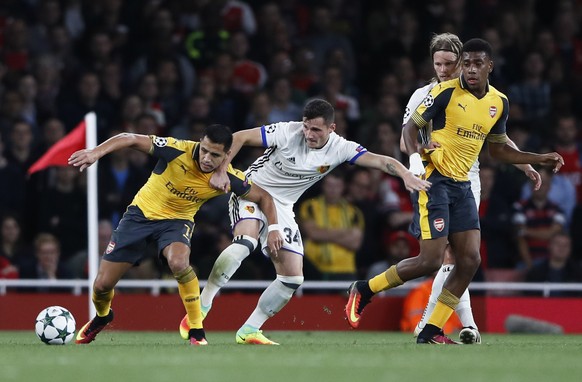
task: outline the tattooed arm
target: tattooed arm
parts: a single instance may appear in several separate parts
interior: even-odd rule
[[[378,169],[393,176],[396,176],[402,178],[408,191],[416,191],[420,190],[427,191],[430,187],[430,182],[423,180],[417,177],[411,172],[401,163],[395,159],[390,157],[369,152],[367,152],[356,159],[355,164],[365,167],[376,169]]]

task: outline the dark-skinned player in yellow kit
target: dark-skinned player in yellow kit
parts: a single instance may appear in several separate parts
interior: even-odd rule
[[[212,198],[224,194],[224,191],[210,187],[209,180],[214,172],[228,156],[232,142],[232,132],[225,125],[210,125],[205,130],[200,142],[126,133],[118,134],[94,148],[77,151],[69,158],[69,163],[82,171],[103,156],[113,151],[129,147],[160,158],[146,184],[140,189],[127,209],[112,236],[99,267],[98,275],[94,281],[92,298],[97,314],[78,331],[76,343],[86,344],[92,342],[98,333],[106,327],[113,319],[112,303],[115,285],[132,266],[138,265],[144,254],[147,242],[156,241],[160,256],[166,257],[169,267],[178,283],[179,294],[187,313],[190,328],[189,337],[191,345],[204,345],[208,343],[203,329],[200,302],[200,291],[198,279],[190,264],[190,240],[194,226],[194,217],[203,203]],[[230,191],[261,206],[271,226],[278,226],[275,206],[270,195],[257,186],[250,183],[242,172],[229,166],[227,172],[231,182]],[[268,247],[275,255],[282,245],[283,237],[277,229],[269,231]]]
[[[420,254],[416,257],[403,260],[386,271],[366,281],[356,281],[350,286],[346,314],[348,321],[353,328],[357,326],[364,308],[376,293],[399,286],[407,281],[431,274],[440,267],[444,250],[449,241],[457,264],[447,279],[427,324],[417,337],[417,343],[436,344],[457,344],[443,333],[442,328],[459,302],[459,298],[468,286],[480,264],[480,230],[478,214],[468,178],[468,171],[477,158],[486,139],[490,155],[501,162],[517,164],[535,164],[551,166],[556,173],[564,163],[562,157],[556,153],[537,154],[519,151],[507,144],[506,123],[509,112],[509,103],[507,97],[488,84],[488,75],[493,70],[492,49],[487,41],[480,39],[471,39],[463,45],[461,63],[461,74],[459,78],[440,83],[433,88],[404,127],[403,137],[412,172],[425,178],[432,183],[431,190],[413,192],[414,215],[410,230],[420,241]],[[418,130],[432,120],[433,124],[431,140],[435,143],[435,147],[423,150],[422,156],[416,151]]]

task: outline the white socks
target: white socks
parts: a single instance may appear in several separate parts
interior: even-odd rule
[[[304,277],[302,276],[285,276],[277,275],[277,277],[260,296],[258,303],[256,307],[243,326],[248,325],[258,329],[263,325],[265,321],[280,311],[288,302],[297,288],[303,283]]]
[[[454,267],[454,264],[446,264],[441,267],[434,279],[430,296],[429,301],[423,313],[422,319],[418,324],[415,332],[422,330],[426,324],[436,305],[438,297],[442,291],[443,286],[448,276]],[[469,292],[467,288],[463,293],[455,310],[460,320],[463,327],[472,327],[478,329],[472,314],[472,311]]]
[[[243,260],[250,255],[250,254],[258,244],[257,240],[249,236],[238,236],[229,247],[226,248],[219,256],[215,262],[206,284],[200,295],[201,305],[207,307],[211,306],[214,298],[221,288],[225,285],[240,266]]]

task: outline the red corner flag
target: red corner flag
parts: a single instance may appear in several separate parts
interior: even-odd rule
[[[75,152],[85,148],[86,144],[86,125],[84,119],[68,134],[49,148],[47,152],[32,165],[28,170],[29,175],[33,173],[44,169],[50,166],[64,166],[68,165],[68,158]]]

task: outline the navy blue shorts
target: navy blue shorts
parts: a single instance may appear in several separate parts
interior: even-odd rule
[[[146,253],[147,244],[151,242],[157,242],[158,254],[161,255],[164,248],[174,242],[180,242],[190,246],[190,241],[194,225],[192,221],[179,219],[171,220],[150,220],[145,217],[140,209],[136,206],[129,206],[124,214],[117,227],[114,231],[108,246],[102,258],[112,262],[126,262],[138,265]]]
[[[432,185],[429,191],[413,192],[412,197],[414,211],[413,220],[408,231],[417,238],[425,240],[447,237],[451,233],[462,232],[475,229],[480,229],[479,217],[471,187],[470,181],[456,181],[442,175],[434,169],[427,179]]]

